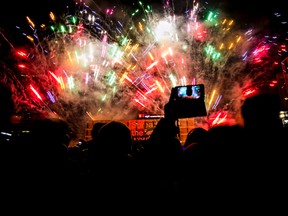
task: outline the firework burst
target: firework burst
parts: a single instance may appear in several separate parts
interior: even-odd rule
[[[168,101],[172,87],[179,85],[204,84],[205,88],[206,107],[209,113],[224,109],[233,112],[238,109],[244,88],[266,74],[268,69],[259,71],[255,70],[264,64],[269,65],[269,70],[279,62],[283,56],[269,60],[273,48],[280,54],[287,52],[284,44],[275,46],[276,37],[267,36],[259,40],[255,35],[255,30],[239,27],[233,18],[225,17],[220,11],[207,9],[194,1],[191,7],[187,7],[183,16],[172,12],[173,5],[166,2],[163,6],[163,13],[156,13],[151,6],[137,1],[130,8],[119,5],[109,8],[101,8],[80,2],[75,4],[72,9],[59,15],[52,12],[48,13],[49,21],[45,24],[37,25],[27,15],[26,19],[29,29],[25,31],[18,27],[21,36],[25,37],[27,41],[23,49],[15,48],[11,45],[16,63],[13,69],[5,69],[6,78],[9,77],[17,93],[18,108],[19,112],[35,112],[58,116],[78,125],[90,118],[94,120],[101,119],[131,119],[136,118],[138,112],[162,114],[164,105]]]

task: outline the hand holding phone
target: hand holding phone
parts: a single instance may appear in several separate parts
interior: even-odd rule
[[[169,102],[169,108],[172,116],[176,118],[187,118],[201,116],[206,116],[207,114],[205,102],[205,96],[204,85],[202,84],[198,84],[196,85],[177,86],[173,88],[172,88],[170,97]]]

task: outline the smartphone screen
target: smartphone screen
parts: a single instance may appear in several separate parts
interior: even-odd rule
[[[186,86],[178,86],[177,89],[177,94],[178,98],[196,99],[199,99],[201,96],[201,90],[199,85],[190,85]]]
[[[173,100],[174,104],[174,109],[175,113],[178,118],[187,118],[201,116],[206,116],[207,114],[205,102],[205,94],[204,85],[202,84],[198,84],[196,85],[177,86],[173,88],[172,89],[170,99],[171,100]]]

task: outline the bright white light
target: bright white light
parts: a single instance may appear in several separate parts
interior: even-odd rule
[[[155,36],[157,41],[165,41],[169,40],[169,41],[173,40],[173,36],[175,31],[173,24],[173,23],[164,20],[157,22],[157,25],[154,30]]]

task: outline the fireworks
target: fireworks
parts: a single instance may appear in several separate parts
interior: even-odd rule
[[[138,1],[130,8],[125,8],[120,5],[110,8],[101,8],[89,6],[84,3],[78,3],[74,5],[73,12],[65,12],[59,15],[52,12],[48,14],[50,19],[48,23],[37,26],[29,16],[25,17],[30,30],[24,33],[19,26],[19,34],[27,39],[27,43],[24,49],[13,48],[15,62],[13,76],[10,70],[6,69],[6,75],[11,78],[17,93],[18,110],[32,110],[36,112],[52,114],[79,124],[89,118],[94,119],[134,119],[139,112],[154,114],[163,114],[163,107],[169,99],[171,88],[180,85],[204,84],[207,103],[207,110],[211,112],[223,109],[233,111],[237,110],[242,94],[242,89],[260,78],[264,80],[268,77],[268,70],[273,71],[282,58],[281,54],[287,53],[286,44],[279,44],[275,45],[276,37],[268,36],[260,39],[255,37],[253,29],[242,29],[233,18],[226,17],[218,11],[205,8],[194,1],[183,15],[171,13],[173,5],[166,2],[163,6],[164,10],[163,14],[155,13],[151,6]],[[270,59],[273,46],[273,53],[277,52],[278,57]]]

